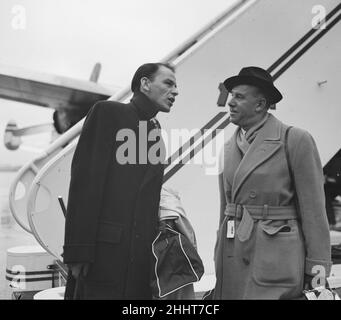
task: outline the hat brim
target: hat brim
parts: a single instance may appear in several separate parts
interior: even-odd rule
[[[223,83],[227,90],[230,91],[236,86],[245,84],[248,85],[252,85],[261,89],[267,96],[270,100],[269,102],[272,104],[279,102],[283,97],[279,90],[273,85],[268,82],[257,77],[249,76],[234,76],[225,80]]]

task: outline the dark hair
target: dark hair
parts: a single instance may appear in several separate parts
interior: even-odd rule
[[[131,84],[131,90],[135,93],[140,91],[140,82],[141,78],[146,77],[150,79],[151,80],[153,80],[153,77],[157,72],[161,66],[165,67],[169,69],[174,72],[175,72],[175,70],[174,66],[168,63],[148,63],[141,65],[137,70],[134,75]]]

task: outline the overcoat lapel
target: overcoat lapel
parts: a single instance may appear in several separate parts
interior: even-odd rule
[[[232,138],[224,147],[224,169],[225,181],[231,186],[232,186],[235,174],[242,159],[241,153],[237,145],[236,141],[238,130],[236,130]]]
[[[235,173],[232,186],[232,201],[234,202],[239,190],[248,177],[255,169],[274,155],[281,147],[282,143],[280,140],[280,122],[270,114],[268,119],[261,130],[258,133],[255,139],[241,161]]]

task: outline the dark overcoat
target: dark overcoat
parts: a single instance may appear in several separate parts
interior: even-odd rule
[[[158,211],[163,175],[163,164],[156,161],[152,164],[145,152],[153,148],[163,147],[162,138],[147,143],[145,128],[148,133],[156,127],[150,119],[157,113],[155,107],[147,97],[141,93],[134,96],[130,103],[124,104],[112,101],[99,102],[92,108],[87,117],[73,157],[65,228],[64,263],[89,262],[90,266],[88,274],[77,283],[78,292],[77,297],[84,299],[150,299],[152,296],[150,288],[151,260],[151,245],[157,231]],[[73,295],[72,279],[69,279],[66,291],[69,298]],[[122,150],[126,150],[124,154],[130,163],[122,164]]]
[[[325,209],[322,168],[315,142],[309,133],[299,128],[292,128],[288,137],[288,147],[296,184],[296,193],[298,200],[299,210],[295,207],[294,192],[289,173],[284,146],[284,136],[287,126],[270,114],[268,119],[260,130],[243,158],[236,143],[237,131],[224,148],[224,169],[220,176],[221,218],[215,253],[216,276],[217,276],[214,299],[286,299],[297,298],[302,294],[304,274],[328,276],[331,267],[330,238]],[[234,219],[236,229],[234,238],[227,237],[227,224]]]

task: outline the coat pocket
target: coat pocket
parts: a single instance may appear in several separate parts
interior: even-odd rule
[[[100,221],[99,226],[97,233],[97,242],[103,242],[115,244],[115,243],[119,243],[121,240],[122,235],[123,231],[123,225],[111,223],[112,222],[101,222]]]
[[[284,287],[292,287],[299,286],[302,281],[304,270],[304,263],[305,257],[302,237],[296,222],[293,224],[272,225],[268,222],[259,222],[257,229],[256,244],[255,249],[253,273],[253,277],[256,283],[261,286]]]

